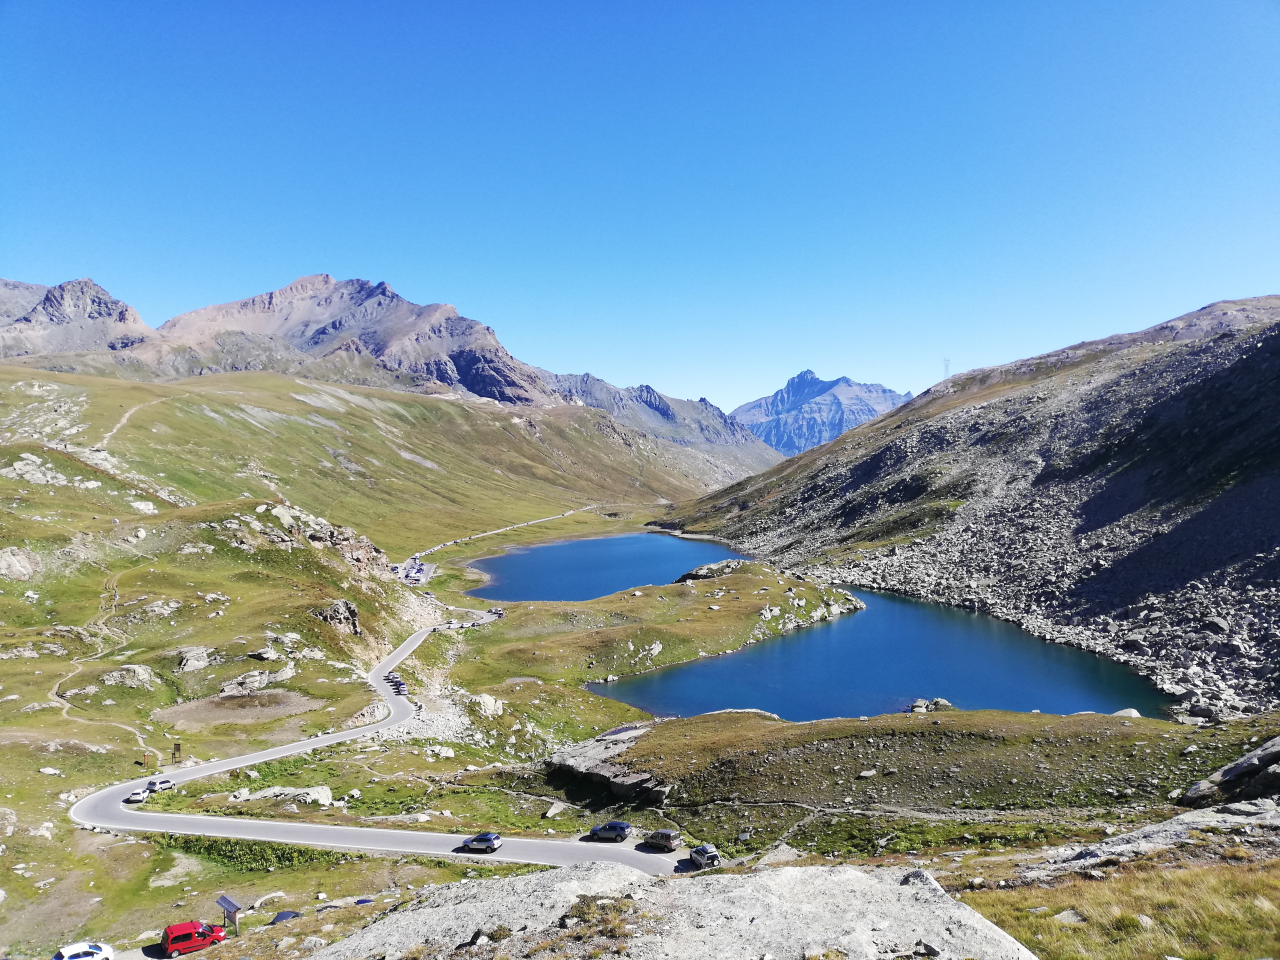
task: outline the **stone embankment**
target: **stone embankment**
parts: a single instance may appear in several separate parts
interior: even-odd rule
[[[679,957],[724,960],[842,957],[873,960],[890,957],[980,957],[986,960],[1034,960],[1034,955],[975,911],[951,897],[923,871],[780,867],[746,875],[716,875],[687,878],[655,878],[619,864],[591,863],[518,877],[431,886],[421,898],[394,909],[362,930],[313,954],[314,960],[347,960],[417,956],[485,958],[527,956],[543,949],[565,958],[594,957],[616,952],[638,960]]]

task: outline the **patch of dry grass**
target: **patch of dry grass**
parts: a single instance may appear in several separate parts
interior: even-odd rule
[[[1247,960],[1280,955],[1280,861],[1256,865],[1217,865],[1170,869],[1143,864],[1121,870],[1103,882],[1073,878],[1049,890],[1036,886],[965,894],[964,900],[1045,960],[1160,960],[1168,955],[1191,960]],[[1064,923],[1055,917],[1070,908],[1086,919],[1084,923]]]

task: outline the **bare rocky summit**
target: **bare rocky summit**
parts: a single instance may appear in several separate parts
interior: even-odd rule
[[[255,343],[264,338],[286,344],[299,354],[298,361],[342,354],[370,357],[391,374],[405,376],[412,382],[432,381],[503,402],[532,403],[549,400],[536,371],[512,357],[502,346],[491,328],[462,316],[449,304],[417,305],[401,297],[386,284],[357,279],[338,281],[325,273],[301,278],[285,288],[236,302],[207,307],[171,318],[159,332],[172,343],[190,346],[204,354],[225,348],[221,338],[233,331]]]
[[[1280,296],[1218,303],[1147,330],[1077,345],[1037,358],[951,377],[907,404],[830,442],[677,512],[665,525],[725,536],[745,550],[800,567],[818,579],[898,592],[988,613],[1020,624],[1040,636],[1105,654],[1147,675],[1193,718],[1222,718],[1276,706],[1280,656],[1280,351]]]
[[[830,381],[821,380],[810,370],[806,370],[789,380],[783,388],[773,394],[739,406],[729,416],[744,425],[763,441],[786,456],[791,456],[833,440],[845,432],[910,400],[912,395],[898,393],[878,384],[857,383],[845,377]]]
[[[445,957],[515,957],[553,948],[558,957],[596,957],[616,950],[639,960],[666,958],[708,958],[744,960],[842,956],[854,960],[877,960],[905,956],[980,957],[986,960],[1033,960],[1034,955],[975,911],[953,899],[924,871],[862,870],[854,867],[765,869],[749,875],[713,875],[684,878],[656,878],[619,864],[591,863],[518,877],[434,886],[358,932],[312,954],[318,960],[359,960],[414,955]]]
[[[79,279],[50,287],[0,280],[0,356],[6,357],[97,350],[124,350],[143,342],[155,334],[128,304],[117,300],[91,280]]]

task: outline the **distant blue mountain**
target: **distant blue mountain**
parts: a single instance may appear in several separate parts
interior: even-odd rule
[[[861,384],[844,377],[830,381],[821,380],[809,369],[788,380],[785,387],[770,396],[746,403],[732,411],[729,417],[741,423],[767,444],[789,457],[834,439],[846,431],[912,399],[912,393],[900,394],[879,384]]]

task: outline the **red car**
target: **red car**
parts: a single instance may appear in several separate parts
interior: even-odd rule
[[[197,921],[190,921],[169,926],[164,929],[160,945],[163,954],[171,958],[175,958],[187,953],[194,952],[224,941],[227,937],[224,928]]]

